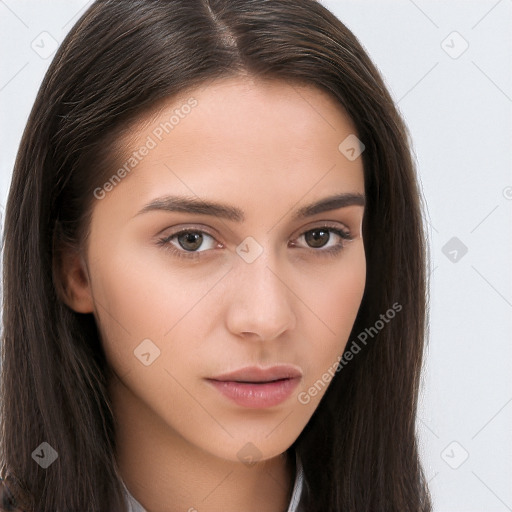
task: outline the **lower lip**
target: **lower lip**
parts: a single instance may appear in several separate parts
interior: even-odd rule
[[[225,396],[241,406],[249,408],[265,408],[277,405],[285,401],[291,394],[299,382],[300,378],[292,378],[272,382],[260,383],[244,383],[232,381],[219,381],[207,379],[213,386]]]

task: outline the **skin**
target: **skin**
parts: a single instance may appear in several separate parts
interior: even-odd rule
[[[335,193],[364,193],[363,159],[348,160],[337,147],[355,128],[343,108],[320,89],[241,77],[218,80],[170,101],[135,126],[125,143],[127,156],[140,147],[156,127],[192,96],[199,103],[151,150],[125,179],[94,204],[90,236],[84,253],[67,253],[63,266],[67,305],[79,313],[94,313],[109,363],[115,374],[109,385],[117,424],[117,458],[122,477],[133,496],[150,512],[198,510],[202,512],[287,511],[295,475],[294,460],[287,451],[305,427],[327,389],[327,385],[305,405],[298,400],[298,394],[308,390],[342,355],[364,293],[366,267],[362,228],[364,206],[353,205],[292,222],[294,210]],[[269,366],[288,362],[302,369],[303,377],[290,399],[268,409],[249,409],[236,405],[210,386],[204,379],[249,365]],[[166,194],[188,195],[229,204],[246,212],[243,224],[205,215],[160,211],[137,214],[151,200]],[[184,227],[204,230],[202,245],[175,238],[164,247],[156,242]],[[345,241],[330,230],[315,247],[304,233],[326,225],[333,227],[350,230],[353,240]],[[159,348],[161,354],[147,367],[133,353],[146,338]],[[235,250],[250,235],[264,251],[249,264]],[[237,454],[248,442],[258,449],[257,464],[243,464]],[[168,247],[187,253],[187,249],[201,253],[198,260],[175,257]],[[323,250],[343,243],[345,247],[335,256],[324,255]]]

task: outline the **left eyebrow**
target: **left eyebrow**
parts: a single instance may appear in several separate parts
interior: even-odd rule
[[[217,217],[240,223],[245,220],[245,215],[244,211],[236,207],[226,204],[182,196],[171,196],[167,195],[153,200],[142,208],[135,216],[139,215],[152,211],[165,211],[214,216]],[[299,220],[325,212],[335,210],[354,205],[365,206],[365,196],[359,193],[342,193],[330,196],[300,208],[293,213],[292,220]]]
[[[316,214],[339,209],[346,207],[356,205],[365,207],[365,196],[359,193],[343,193],[341,194],[333,195],[301,208],[294,213],[293,220],[300,220]]]

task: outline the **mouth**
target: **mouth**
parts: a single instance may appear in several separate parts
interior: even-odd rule
[[[211,380],[216,380],[219,382],[234,382],[238,383],[255,384],[263,384],[282,381],[287,380],[289,380],[289,378],[278,378],[280,379],[262,380],[240,380],[236,379],[232,380],[228,380],[210,379]]]
[[[303,373],[299,367],[291,364],[282,364],[264,368],[257,366],[244,367],[231,372],[205,379],[208,383],[225,397],[239,406],[247,408],[257,409],[274,407],[288,400],[293,391],[302,379]]]
[[[276,406],[286,401],[299,383],[301,379],[298,377],[261,381],[241,381],[237,380],[227,381],[212,379],[206,379],[210,384],[226,398],[238,405],[245,408],[258,409],[262,409]]]
[[[282,381],[289,379],[302,378],[302,372],[297,366],[287,364],[285,365],[278,365],[266,368],[262,368],[257,366],[245,367],[234,371],[210,378],[212,380],[223,382],[231,382],[259,384]]]

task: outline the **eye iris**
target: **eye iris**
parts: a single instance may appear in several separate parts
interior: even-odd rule
[[[324,245],[329,239],[329,231],[322,229],[316,229],[314,230],[308,231],[305,235],[306,242],[310,245],[314,247],[320,247]],[[319,234],[318,236],[314,233]]]
[[[191,251],[197,249],[201,246],[203,239],[203,235],[200,233],[190,232],[186,232],[177,236],[178,240],[183,249]],[[194,247],[187,247],[182,244],[183,239],[185,244],[191,243]]]

